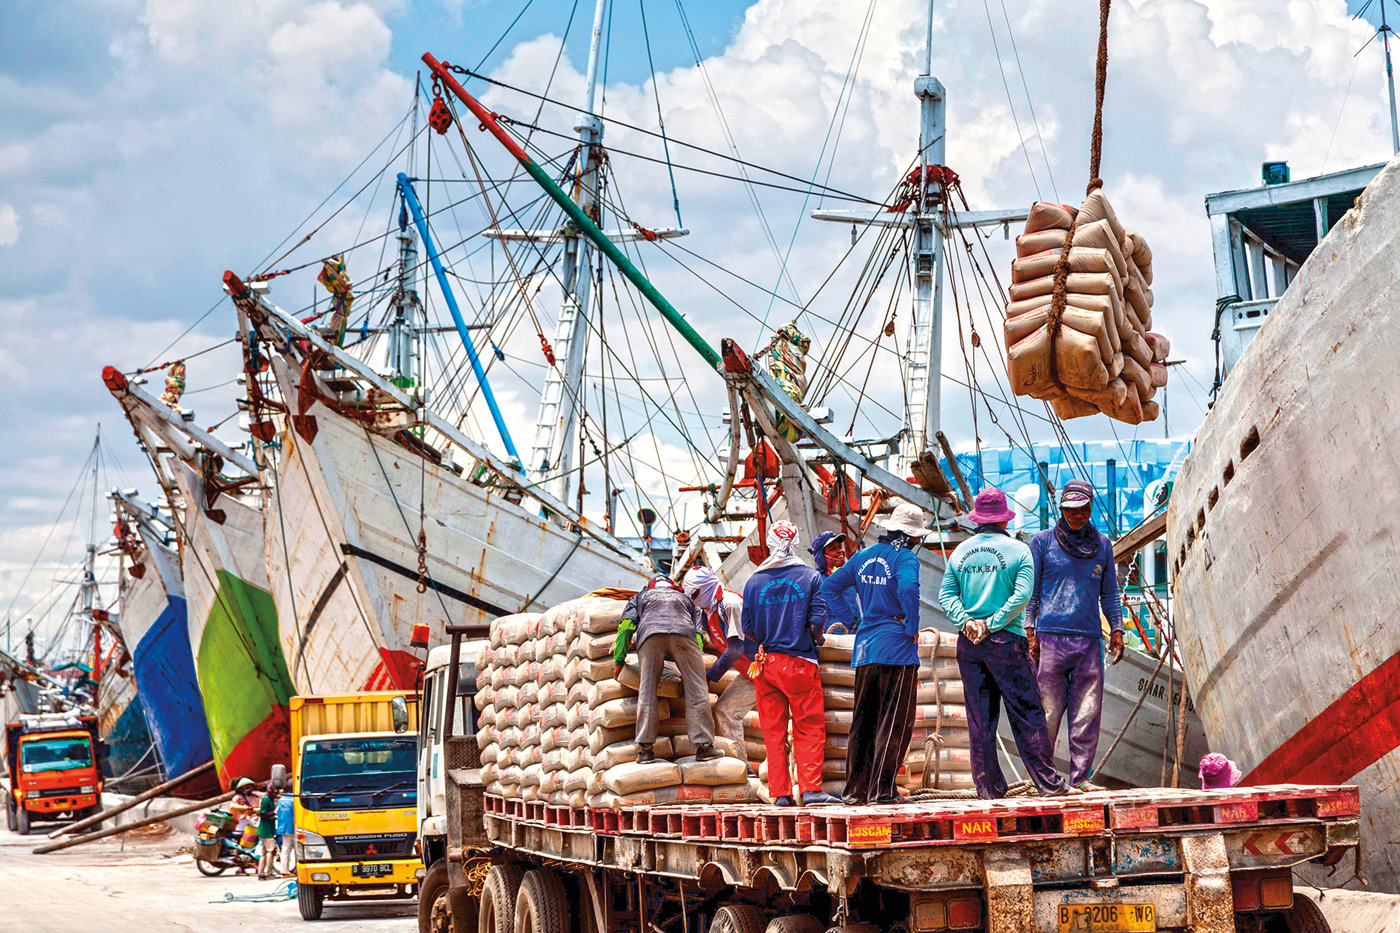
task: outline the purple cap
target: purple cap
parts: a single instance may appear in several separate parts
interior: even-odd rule
[[[1092,503],[1094,496],[1094,489],[1088,481],[1074,479],[1066,482],[1062,490],[1060,501],[1060,508],[1080,508]]]
[[[969,519],[976,524],[997,524],[1010,521],[1015,518],[1016,513],[1008,508],[1005,494],[1002,490],[995,488],[988,488],[981,492],[975,497],[973,507],[969,515]]]

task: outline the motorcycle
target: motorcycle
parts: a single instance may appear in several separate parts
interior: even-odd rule
[[[213,810],[201,816],[197,823],[193,854],[196,866],[200,873],[208,877],[217,877],[230,868],[251,869],[256,870],[259,860],[256,824],[249,824],[240,834],[237,830],[237,822],[227,811]]]

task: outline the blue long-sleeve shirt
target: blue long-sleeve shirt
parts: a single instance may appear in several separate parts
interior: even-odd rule
[[[823,598],[830,604],[844,600],[849,592],[855,593],[860,609],[860,622],[857,630],[852,665],[857,667],[869,664],[918,665],[917,636],[920,620],[919,581],[919,559],[912,551],[881,542],[861,550],[827,578],[822,587]]]
[[[741,617],[745,641],[745,655],[754,656],[761,645],[767,652],[802,657],[815,663],[817,659],[817,643],[814,633],[823,633],[827,619],[826,604],[822,596],[821,577],[815,570],[799,562],[755,572],[745,584]]]
[[[1101,613],[1108,620],[1111,632],[1123,630],[1121,599],[1112,552],[1112,542],[1101,533],[1098,553],[1093,558],[1075,558],[1061,547],[1052,528],[1037,534],[1030,545],[1035,574],[1033,588],[1026,612],[1026,625],[1035,629],[1037,634],[1051,634],[1102,637]]]

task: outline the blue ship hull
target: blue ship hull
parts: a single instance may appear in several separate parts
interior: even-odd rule
[[[145,715],[167,777],[175,777],[214,758],[202,698],[196,678],[186,616],[186,605],[184,597],[168,596],[166,608],[134,647],[132,663],[138,694],[145,708]]]
[[[155,764],[149,760],[141,761],[150,750],[152,739],[143,709],[142,699],[139,692],[127,706],[111,729],[104,738],[106,749],[104,761],[104,773],[108,779],[122,776],[134,770],[144,770]]]

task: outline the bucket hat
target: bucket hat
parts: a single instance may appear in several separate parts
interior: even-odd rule
[[[995,488],[988,488],[979,493],[974,500],[973,508],[968,516],[971,521],[977,524],[997,524],[1010,521],[1015,518],[1016,513],[1008,507],[1005,494],[1002,490]]]
[[[926,525],[927,515],[923,510],[914,505],[907,503],[902,503],[895,506],[890,518],[879,520],[878,525],[888,530],[899,531],[916,538],[923,538],[932,530]]]

